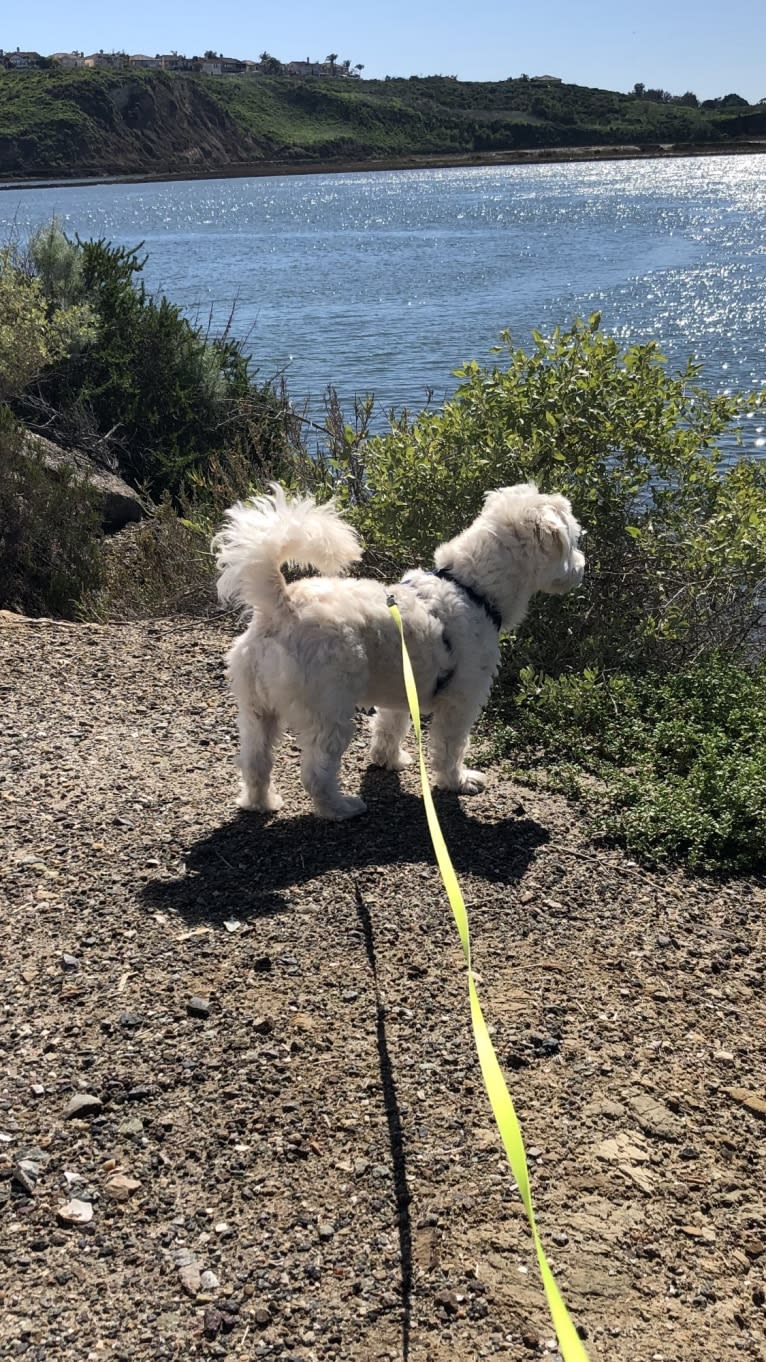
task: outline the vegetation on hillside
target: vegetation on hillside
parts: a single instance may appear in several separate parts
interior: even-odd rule
[[[55,68],[43,71],[0,71],[0,174],[134,173],[223,168],[242,163],[354,161],[514,152],[525,149],[628,145],[655,146],[661,143],[708,145],[762,137],[766,131],[766,107],[749,107],[736,95],[700,104],[691,93],[677,98],[638,85],[630,94],[518,78],[499,82],[465,82],[442,76],[378,80],[302,80],[280,76],[217,77],[164,72]]]
[[[20,251],[0,255],[0,292],[15,319],[0,335],[0,607],[99,619],[160,614],[186,601],[213,603],[209,538],[227,504],[274,479],[323,497],[334,493],[358,526],[367,547],[366,571],[391,576],[422,560],[477,512],[486,488],[529,479],[569,495],[586,532],[586,583],[571,597],[538,599],[515,639],[508,640],[487,729],[494,749],[533,778],[553,779],[583,801],[597,836],[620,842],[650,861],[684,860],[696,866],[758,870],[766,861],[766,663],[760,660],[766,609],[766,463],[752,458],[723,466],[717,444],[743,411],[764,404],[764,395],[712,395],[699,386],[696,366],[671,374],[654,344],[627,348],[600,331],[598,314],[518,349],[506,334],[492,366],[465,365],[455,395],[439,409],[393,419],[386,434],[369,435],[370,401],[357,403],[355,422],[347,421],[331,398],[325,436],[309,451],[285,393],[257,383],[241,349],[229,336],[206,337],[165,300],[150,297],[142,286],[140,254],[98,242],[70,242],[54,224]],[[110,540],[102,540],[91,496],[73,475],[49,468],[25,441],[21,423],[42,426],[60,442],[90,449],[148,495],[155,509],[146,523]]]

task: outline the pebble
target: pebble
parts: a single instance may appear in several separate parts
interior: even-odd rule
[[[210,1013],[210,1001],[194,995],[189,1001],[187,1005],[187,1011],[189,1015],[204,1019],[208,1018]]]
[[[98,1115],[103,1109],[103,1102],[96,1095],[85,1093],[78,1093],[71,1098],[65,1110],[64,1115],[66,1119],[80,1119],[90,1116]]]
[[[118,1173],[110,1177],[105,1184],[105,1193],[114,1200],[125,1201],[142,1185],[139,1180],[126,1174]]]
[[[124,1012],[120,1014],[119,1022],[122,1027],[129,1029],[134,1029],[140,1027],[144,1021],[139,1015],[129,1012]]]
[[[201,1280],[199,1268],[195,1263],[190,1263],[179,1268],[179,1279],[184,1290],[189,1296],[194,1297],[199,1293]]]
[[[131,1138],[138,1138],[144,1133],[144,1126],[142,1120],[137,1117],[124,1119],[118,1126],[118,1132],[121,1136]]]
[[[57,1213],[58,1219],[65,1224],[87,1224],[93,1219],[93,1208],[91,1203],[77,1199],[72,1199],[58,1208]]]
[[[74,956],[68,953],[62,953],[61,962],[62,969],[66,972],[75,972],[79,970],[79,960]]]

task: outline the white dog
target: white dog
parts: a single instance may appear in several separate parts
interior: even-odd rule
[[[386,601],[393,596],[399,608],[423,711],[432,714],[430,748],[435,786],[469,795],[483,789],[484,777],[463,765],[470,730],[488,696],[499,661],[499,633],[519,626],[535,591],[561,594],[581,584],[585,560],[578,546],[580,530],[566,497],[540,494],[532,483],[488,492],[483,509],[471,526],[435,551],[436,571],[412,570],[392,589],[374,580],[336,576],[361,556],[357,534],[338,514],[332,502],[318,506],[311,498],[288,500],[280,487],[273,485],[273,494],[238,503],[226,512],[227,525],[212,541],[220,573],[218,588],[221,600],[251,606],[253,619],[227,655],[228,669],[238,707],[242,808],[277,811],[283,803],[271,782],[275,742],[288,725],[300,745],[302,780],[319,817],[345,819],[366,811],[361,798],[344,795],[339,787],[340,762],[354,731],[354,709],[375,706],[370,756],[373,763],[396,770],[411,762],[402,745],[409,723],[403,680],[400,638]],[[324,574],[287,584],[280,569],[286,563],[312,567]]]

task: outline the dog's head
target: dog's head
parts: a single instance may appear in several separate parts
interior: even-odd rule
[[[486,496],[482,518],[488,522],[497,538],[514,548],[516,556],[522,549],[535,589],[555,594],[564,594],[580,585],[584,576],[585,558],[578,545],[582,531],[572,512],[570,501],[562,495],[540,493],[533,482],[490,491]]]

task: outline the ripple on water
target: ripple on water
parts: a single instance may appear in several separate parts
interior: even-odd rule
[[[469,357],[487,360],[501,330],[510,328],[517,343],[526,344],[533,326],[544,330],[599,308],[604,326],[626,343],[654,339],[676,367],[693,352],[702,366],[702,380],[713,389],[761,389],[766,383],[766,258],[761,225],[766,218],[766,156],[733,156],[539,166],[469,168],[7,191],[0,196],[0,236],[21,235],[56,213],[68,231],[130,245],[145,244],[147,282],[214,327],[225,325],[235,302],[234,328],[247,342],[262,377],[284,370],[294,398],[319,397],[329,381],[344,395],[374,390],[382,411],[393,405],[418,408],[430,387],[438,401],[454,388],[453,369]],[[764,442],[749,417],[740,424],[745,447],[761,450]]]

